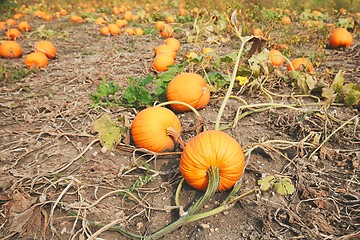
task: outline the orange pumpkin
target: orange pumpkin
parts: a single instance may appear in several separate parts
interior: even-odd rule
[[[47,66],[48,64],[48,59],[46,55],[44,53],[40,52],[34,52],[29,54],[28,54],[25,59],[25,64],[29,69],[38,68],[43,68]]]
[[[170,54],[173,58],[176,58],[176,51],[174,51],[174,50],[171,46],[164,44],[156,47],[155,48],[155,55],[158,55],[162,53],[166,53]]]
[[[109,24],[108,27],[109,31],[111,35],[119,35],[121,33],[121,29],[115,24]]]
[[[22,34],[18,29],[14,28],[10,28],[5,34],[8,39],[15,40],[20,37],[22,36]]]
[[[217,130],[210,130],[198,134],[187,143],[180,158],[180,171],[186,182],[191,186],[202,191],[206,190],[209,179],[208,180],[207,170],[211,167],[218,167],[220,171],[220,182],[217,190],[220,191],[226,190],[232,187],[239,180],[243,173],[245,164],[243,151],[239,143],[233,138],[224,132]]]
[[[164,43],[174,49],[172,50],[176,52],[180,49],[180,44],[179,40],[178,40],[175,38],[167,38],[164,42]]]
[[[192,106],[196,109],[200,109],[205,107],[208,103],[210,99],[210,91],[206,82],[203,77],[198,74],[194,73],[181,73],[173,78],[169,83],[167,89],[167,99],[170,101],[179,101],[187,103]],[[183,105],[177,104],[171,104],[172,109],[178,112],[182,112],[190,110],[189,108]]]
[[[161,72],[167,71],[169,68],[169,66],[173,65],[175,61],[171,54],[165,52],[157,55],[154,60],[153,66],[156,71]]]
[[[287,15],[284,15],[281,20],[281,24],[284,25],[290,25],[292,22],[290,18],[291,17],[285,16]]]
[[[18,29],[21,31],[26,31],[26,32],[30,31],[31,27],[29,23],[25,21],[23,21],[18,24]]]
[[[20,57],[22,53],[22,49],[20,45],[17,42],[13,41],[3,41],[0,45],[0,56],[6,58],[16,58]]]
[[[335,49],[337,49],[341,47],[348,47],[352,44],[353,38],[350,32],[346,31],[348,30],[344,28],[336,28],[332,33],[329,40],[329,46]]]
[[[314,68],[312,63],[306,58],[297,58],[291,61],[291,62],[293,66],[294,70],[300,70],[301,68],[301,67],[308,71],[308,72],[312,73],[314,72]],[[290,72],[292,69],[290,65],[289,66],[288,64],[287,68]]]
[[[41,40],[35,44],[35,52],[41,52],[45,54],[49,59],[51,59],[55,58],[56,54],[56,48],[53,44],[52,42],[45,40]]]
[[[181,125],[180,121],[176,115],[170,110],[166,108],[162,107],[148,107],[137,114],[132,123],[131,127],[131,131],[132,137],[134,142],[137,147],[144,148],[154,152],[172,151],[175,146],[175,142],[178,141],[171,136],[175,135],[180,136],[181,129]]]
[[[284,57],[282,55],[280,51],[274,49],[269,51],[269,56],[270,62],[271,62],[273,66],[280,66],[282,65],[284,61]]]

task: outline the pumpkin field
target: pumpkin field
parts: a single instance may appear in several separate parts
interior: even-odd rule
[[[360,239],[360,2],[351,0],[275,1],[235,1],[141,0],[137,1],[83,0],[44,1],[0,0],[0,239],[192,239],[224,240],[245,239],[334,239],[341,240]]]

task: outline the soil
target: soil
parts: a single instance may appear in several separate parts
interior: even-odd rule
[[[50,28],[58,34],[50,39],[57,48],[57,55],[44,70],[35,71],[20,79],[0,81],[0,233],[1,239],[86,239],[107,224],[123,225],[132,232],[145,236],[176,220],[179,216],[179,208],[174,206],[175,193],[181,178],[178,168],[180,156],[179,152],[154,156],[150,153],[138,150],[128,138],[123,138],[114,151],[104,151],[98,140],[98,135],[90,129],[92,122],[106,112],[114,120],[124,117],[127,127],[140,109],[121,107],[93,108],[90,94],[96,92],[103,78],[126,87],[128,78],[144,76],[152,72],[153,47],[162,44],[163,40],[158,34],[147,34],[141,37],[124,35],[105,37],[99,35],[98,29],[93,23],[75,24],[63,19],[53,19]],[[331,239],[360,239],[360,150],[359,111],[340,104],[334,104],[327,108],[311,104],[317,102],[313,98],[296,96],[304,105],[297,110],[282,108],[274,108],[247,115],[231,128],[224,130],[240,142],[246,152],[253,148],[248,157],[248,164],[242,179],[240,194],[256,188],[256,192],[242,198],[223,212],[185,225],[166,235],[163,239]],[[315,73],[327,81],[334,73],[324,77],[325,69],[342,69],[348,82],[358,83],[360,78],[359,35],[355,36],[352,47],[343,50],[324,49],[322,62]],[[258,181],[266,176],[289,177],[296,190],[291,195],[281,196],[273,189],[260,192]],[[299,94],[290,83],[278,79],[264,84],[265,88],[280,95],[273,97],[274,102],[285,104],[295,103],[293,99],[285,96],[292,93]],[[213,129],[224,91],[215,91],[207,107],[199,111],[208,129]],[[37,39],[35,32],[32,36],[19,39],[23,49],[23,56],[18,60],[0,59],[1,64],[16,69],[24,68],[23,61],[26,54],[31,52]],[[194,127],[196,120],[193,113],[177,114],[184,126],[182,137],[186,143],[195,134]],[[180,204],[185,210],[203,194],[184,183],[180,196]],[[251,93],[247,90],[240,95],[248,104],[269,103],[269,98],[257,88]],[[222,120],[223,125],[232,122],[241,103],[235,99],[231,99],[225,110]],[[216,194],[200,211],[205,211],[217,206],[228,196],[230,190]],[[216,51],[225,53],[236,49],[235,36],[231,36],[231,42],[211,45]],[[97,239],[128,239],[114,229],[102,230]],[[198,48],[184,40],[176,61],[181,62],[187,51]],[[130,196],[123,193],[139,182],[140,176],[144,184],[132,190]],[[34,19],[33,30],[46,23],[42,20]],[[305,44],[297,50],[307,49]],[[285,66],[277,70],[285,72]]]

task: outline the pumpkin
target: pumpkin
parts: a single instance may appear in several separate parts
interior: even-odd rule
[[[226,133],[218,130],[210,130],[198,134],[187,143],[182,153],[180,160],[180,171],[186,182],[191,186],[196,189],[204,191],[206,189],[208,182],[207,170],[211,167],[218,167],[220,172],[220,182],[217,190],[220,191],[226,190],[230,188],[239,180],[243,173],[245,163],[243,150],[237,141]]]
[[[101,35],[110,35],[110,32],[108,27],[107,26],[103,26],[100,30]]]
[[[162,21],[157,21],[155,24],[155,26],[159,32],[163,30],[164,28],[164,24],[166,24]]]
[[[166,108],[162,107],[148,107],[137,114],[132,123],[131,128],[132,139],[137,147],[144,148],[154,152],[172,151],[175,147],[175,143],[180,135],[181,129],[181,125],[180,121],[176,115],[170,110]]]
[[[18,24],[18,29],[21,31],[26,31],[26,32],[30,31],[31,27],[29,23],[25,21],[23,21]]]
[[[56,54],[56,48],[53,44],[52,42],[45,40],[41,40],[35,44],[35,52],[41,52],[45,54],[49,59],[51,59],[55,58]]]
[[[273,49],[269,51],[269,59],[273,66],[280,66],[282,65],[284,61],[284,57],[282,55],[280,51]]]
[[[120,28],[122,28],[128,25],[128,21],[124,19],[120,19],[116,20],[115,24]]]
[[[144,32],[142,28],[138,27],[137,27],[134,29],[135,35],[140,36],[144,34]]]
[[[14,28],[10,28],[5,34],[8,39],[15,40],[20,37],[22,36],[22,34],[18,29]]]
[[[22,49],[20,45],[17,42],[13,41],[3,41],[0,45],[0,56],[6,58],[16,58],[20,57],[22,53]]]
[[[173,58],[176,58],[176,51],[174,51],[174,49],[170,46],[166,44],[162,44],[164,45],[160,45],[156,47],[155,48],[155,55],[158,55],[162,53],[166,53],[170,54]]]
[[[300,70],[301,68],[302,67],[309,72],[312,73],[314,72],[314,68],[312,63],[306,58],[297,58],[291,61],[291,62],[293,66],[294,70]],[[292,69],[290,65],[289,66],[288,64],[287,68],[290,72]]]
[[[166,53],[161,53],[155,57],[153,65],[154,69],[159,72],[163,72],[168,70],[169,68],[169,66],[173,65],[175,61],[173,57],[168,53],[164,52]]]
[[[129,36],[130,36],[135,34],[135,32],[134,28],[128,27],[129,28],[125,28],[124,33],[125,34]]]
[[[353,38],[350,32],[346,31],[348,30],[344,28],[336,28],[332,33],[329,40],[329,46],[332,48],[337,49],[341,47],[348,47],[352,44]]]
[[[167,38],[164,43],[174,49],[172,50],[176,52],[180,49],[180,44],[179,40],[178,40],[175,38]]]
[[[206,82],[203,77],[198,74],[194,73],[181,73],[174,77],[169,83],[167,89],[167,99],[170,101],[179,101],[187,103],[192,106],[196,109],[200,109],[205,107],[208,103],[210,99],[210,91]],[[177,104],[171,104],[172,109],[178,112],[182,112],[190,110],[189,108],[183,105]]]
[[[115,24],[109,24],[108,27],[109,31],[111,35],[119,35],[121,33],[121,29]]]
[[[160,35],[164,38],[168,38],[173,36],[174,30],[172,26],[166,23],[164,23],[163,28],[160,32]]]
[[[290,18],[291,17],[289,17],[285,15],[285,16],[282,17],[281,22],[282,25],[290,25],[292,22]]]
[[[34,52],[29,54],[28,54],[25,59],[25,64],[29,69],[38,68],[43,68],[47,66],[48,64],[48,59],[46,55],[44,53],[40,52]]]
[[[131,20],[129,21],[133,20],[133,15],[131,11],[126,11],[125,13],[124,11],[123,19],[127,20]]]

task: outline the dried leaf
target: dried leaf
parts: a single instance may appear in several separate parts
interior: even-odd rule
[[[105,113],[99,118],[94,121],[91,126],[93,131],[98,132],[98,133],[100,140],[101,145],[104,147],[108,150],[113,150],[122,137],[124,137],[127,131],[126,127],[124,126],[117,126],[111,119],[109,115]]]

